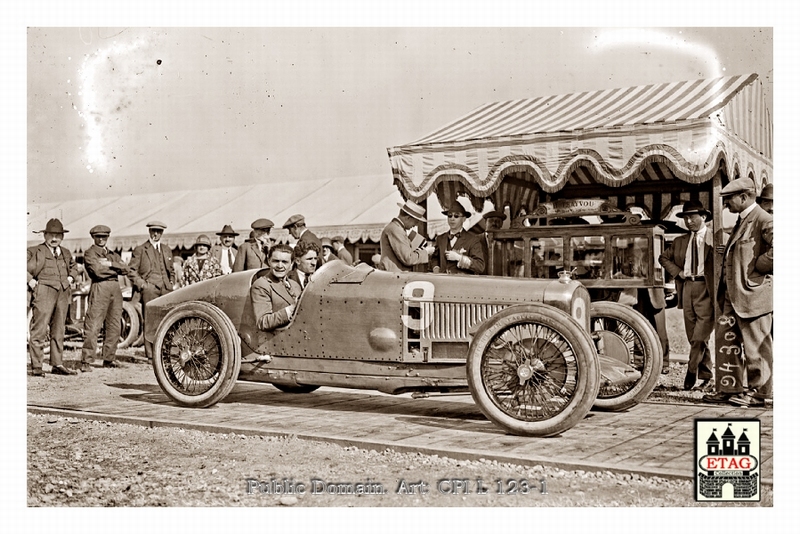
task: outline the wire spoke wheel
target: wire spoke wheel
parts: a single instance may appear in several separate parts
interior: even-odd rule
[[[655,330],[645,317],[630,307],[619,303],[600,301],[591,304],[591,328],[593,332],[601,332],[607,341],[614,341],[606,344],[612,348],[605,355],[631,367],[642,375],[638,380],[620,385],[606,385],[602,381],[594,407],[607,410],[616,411],[629,408],[646,399],[656,386],[661,371],[663,352]]]
[[[578,372],[573,350],[564,337],[551,328],[538,324],[525,323],[512,326],[500,332],[492,341],[481,366],[481,373],[484,384],[492,399],[501,410],[527,422],[549,419],[561,412],[566,406],[569,398],[574,395]]]
[[[176,388],[188,395],[196,395],[206,392],[220,377],[222,360],[221,355],[222,348],[219,336],[208,322],[200,318],[192,317],[182,319],[173,324],[167,334],[159,356],[162,360],[169,379]]]
[[[241,362],[241,349],[235,328],[230,320],[219,308],[203,301],[192,301],[177,306],[164,317],[156,333],[153,364],[156,377],[164,392],[178,403],[189,406],[206,407],[220,401],[232,390],[239,373]]]
[[[594,402],[599,384],[599,369],[594,346],[587,331],[569,315],[553,307],[542,304],[530,304],[507,308],[491,317],[477,331],[470,346],[467,362],[467,378],[473,398],[488,418],[511,433],[528,436],[548,436],[557,434],[572,427],[586,415]]]

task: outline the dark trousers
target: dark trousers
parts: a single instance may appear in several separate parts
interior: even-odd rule
[[[87,363],[92,362],[97,352],[97,342],[100,326],[104,326],[104,338],[101,358],[105,361],[114,361],[116,357],[116,351],[120,336],[123,299],[118,280],[107,280],[100,282],[96,282],[92,284],[89,295],[87,309],[84,321],[84,341],[82,352],[81,361]]]
[[[698,281],[686,280],[683,285],[683,292],[682,299],[685,331],[690,345],[690,352],[687,372],[695,372],[699,379],[711,379],[713,375],[713,364],[709,344],[709,339],[714,327],[714,316],[713,303],[709,294],[705,281]]]
[[[146,317],[147,309],[147,302],[172,291],[169,289],[161,289],[151,285],[150,285],[141,292],[142,312],[143,325],[146,324],[147,316]],[[152,359],[153,355],[153,345],[145,337],[144,342],[145,354],[148,359]]]
[[[66,318],[71,298],[71,289],[57,289],[38,283],[33,291],[32,306],[33,313],[30,334],[30,345],[29,349],[32,369],[41,369],[44,357],[43,351],[49,330],[50,340],[50,361],[53,366],[63,365],[63,354]]]
[[[722,314],[717,321],[716,356],[717,387],[719,391],[732,394],[742,392],[745,388],[755,390],[759,396],[765,396],[767,387],[771,397],[772,337],[771,333],[772,323],[772,313],[753,318],[742,318],[736,314],[730,301],[726,295],[722,308]]]

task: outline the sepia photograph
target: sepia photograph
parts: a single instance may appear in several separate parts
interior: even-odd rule
[[[460,509],[471,516],[506,508],[520,522],[524,508],[769,508],[790,497],[775,491],[773,364],[773,254],[776,27],[753,20],[751,25],[640,26],[624,20],[579,26],[538,23],[527,8],[522,23],[445,22],[446,14],[432,10],[428,22],[360,20],[350,5],[349,19],[281,18],[265,6],[250,19],[165,17],[156,24],[116,15],[18,21],[24,52],[17,141],[25,177],[10,184],[17,213],[25,199],[26,215],[13,227],[27,249],[26,383],[14,364],[23,486],[14,488],[12,501],[28,516],[64,509],[153,509],[259,508],[299,521],[298,509],[357,509],[377,519],[378,509],[424,508],[432,526]],[[21,303],[5,308],[20,344]],[[13,257],[14,288],[21,287],[20,261]]]

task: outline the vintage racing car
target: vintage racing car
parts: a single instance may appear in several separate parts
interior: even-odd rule
[[[234,273],[174,291],[147,304],[144,338],[154,344],[153,368],[159,384],[167,395],[181,405],[207,407],[223,399],[232,389],[237,379],[267,382],[288,393],[306,393],[323,386],[369,389],[395,394],[410,392],[469,392],[485,416],[510,433],[531,436],[551,436],[569,429],[585,416],[595,401],[601,382],[639,380],[637,371],[618,365],[601,373],[597,348],[590,334],[590,300],[587,288],[567,275],[558,280],[513,279],[500,277],[384,272],[363,264],[354,268],[335,260],[321,266],[301,294],[291,324],[270,332],[258,331],[249,294],[252,282],[264,271]]]

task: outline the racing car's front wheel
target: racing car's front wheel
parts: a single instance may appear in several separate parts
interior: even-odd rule
[[[645,400],[657,385],[662,367],[663,351],[655,330],[645,317],[629,306],[615,302],[600,301],[591,303],[591,327],[593,332],[601,336],[604,347],[604,355],[617,360],[634,368],[641,376],[638,380],[621,385],[604,385],[601,378],[601,386],[593,407],[603,410],[618,411],[629,408]]]
[[[484,415],[498,425],[513,434],[539,437],[556,435],[570,428],[586,416],[594,401],[599,387],[599,367],[595,348],[589,335],[580,324],[561,310],[541,303],[510,307],[493,316],[478,329],[470,346],[467,361],[467,376],[471,394]]]
[[[234,387],[241,366],[241,350],[236,330],[230,319],[217,307],[207,302],[191,301],[177,306],[168,313],[160,323],[155,338],[153,364],[157,381],[167,395],[181,405],[197,407],[208,407],[223,399]]]

